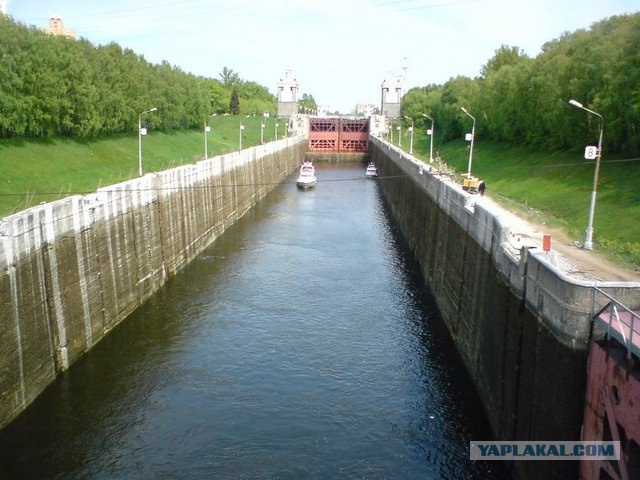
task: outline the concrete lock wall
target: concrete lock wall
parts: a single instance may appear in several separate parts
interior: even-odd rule
[[[462,191],[461,186],[428,172],[428,167],[386,142],[372,137],[370,141],[370,157],[378,167],[381,189],[391,211],[420,265],[423,275],[435,298],[443,318],[472,379],[482,401],[495,437],[499,440],[580,440],[586,384],[586,360],[590,331],[593,283],[573,280],[547,261],[546,254],[539,248],[512,248],[510,241],[509,225],[475,201],[475,196]],[[514,476],[520,478],[578,478],[577,462],[530,462],[514,463]],[[599,282],[597,286],[627,305],[640,305],[640,284]],[[596,302],[596,309],[605,306]]]
[[[165,171],[101,189],[92,195],[75,196],[29,209],[0,220],[0,428],[6,425],[30,404],[59,373],[65,370],[116,326],[257,202],[296,169],[304,155],[307,142],[301,138],[289,138],[283,140]]]

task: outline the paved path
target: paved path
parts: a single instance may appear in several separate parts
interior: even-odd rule
[[[565,233],[526,221],[501,206],[489,196],[477,196],[475,201],[491,211],[497,216],[501,218],[504,224],[509,226],[510,232],[510,243],[513,248],[519,250],[522,245],[542,247],[543,235],[547,234],[551,235],[551,250],[548,254],[550,262],[555,265],[566,274],[581,280],[594,281],[617,281],[640,282],[640,272],[625,268],[617,265],[599,253],[595,250],[585,250],[575,245],[575,241],[569,238]]]

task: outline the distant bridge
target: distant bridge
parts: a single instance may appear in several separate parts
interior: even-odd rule
[[[314,152],[367,152],[369,140],[369,119],[327,118],[311,118],[309,125],[309,151]]]

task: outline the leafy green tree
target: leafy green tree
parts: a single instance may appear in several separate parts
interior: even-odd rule
[[[238,73],[231,69],[225,66],[219,74],[219,76],[222,82],[223,86],[230,87],[240,82],[240,78]]]
[[[317,111],[317,105],[315,100],[312,95],[304,93],[301,98],[301,99],[298,104],[300,109],[302,109],[302,111]]]
[[[636,47],[640,44],[640,16],[636,15],[630,18],[618,31],[619,37],[618,41],[619,55],[611,67],[612,72],[621,72],[617,75],[610,73],[605,77],[607,88],[611,95],[603,96],[601,102],[603,110],[607,113],[607,136],[611,135],[616,140],[613,145],[614,150],[624,152],[633,157],[638,157],[640,153],[640,49]]]
[[[470,119],[459,116],[461,105],[476,117],[476,134],[497,141],[519,143],[543,149],[582,149],[585,145],[597,143],[600,126],[598,118],[568,105],[569,99],[575,99],[605,117],[604,151],[640,155],[640,51],[637,47],[640,42],[640,13],[608,18],[596,23],[589,29],[581,29],[546,43],[537,57],[529,59],[520,48],[502,45],[482,68],[480,77],[473,79],[462,77],[452,78],[442,86],[425,87],[411,90],[403,99],[403,113],[413,118],[418,116],[422,110],[429,109],[439,128],[441,139],[458,138],[468,128],[466,124]]]
[[[424,87],[416,87],[409,90],[405,95],[403,99],[403,108],[402,113],[415,121],[413,122],[425,123],[425,125],[430,125],[430,121],[421,115],[426,114],[430,116],[440,106],[442,86],[430,85]]]
[[[209,94],[209,102],[213,112],[218,114],[229,113],[230,96],[231,92],[225,88],[221,81],[215,79],[207,81],[207,85]]]
[[[523,50],[516,46],[508,46],[503,44],[499,49],[495,51],[495,55],[481,68],[481,77],[486,79],[490,73],[499,71],[502,67],[510,65],[513,66],[519,64],[524,59],[528,58]]]
[[[265,88],[253,82],[243,82],[236,72],[225,67],[221,75],[228,86],[217,80],[197,77],[165,62],[156,65],[151,64],[131,50],[122,48],[115,43],[95,47],[86,40],[74,40],[47,35],[34,27],[26,27],[5,16],[0,17],[0,137],[69,135],[86,137],[114,133],[136,131],[139,113],[156,106],[161,114],[148,116],[145,120],[151,128],[168,130],[200,127],[203,118],[212,113],[224,113],[229,111],[233,86],[237,87],[236,104],[241,97],[252,113],[275,110],[275,97]]]
[[[527,83],[530,76],[531,60],[516,47],[510,47],[502,46],[500,50],[496,51],[496,55],[483,67],[483,77],[479,80],[480,90],[476,105],[483,120],[478,131],[495,141],[521,141],[525,140],[530,105],[526,97]]]
[[[430,122],[421,115],[425,112],[435,119],[439,142],[462,137],[470,128],[470,119],[459,110],[463,106],[477,118],[476,133],[491,140],[522,143],[544,149],[580,149],[597,141],[599,119],[569,105],[568,100],[574,98],[605,117],[605,151],[637,156],[640,152],[640,48],[640,13],[609,18],[546,43],[537,57],[529,58],[517,47],[502,45],[482,68],[478,78],[455,77],[443,84],[410,89],[403,99],[403,113],[426,127]],[[27,27],[0,15],[0,137],[69,135],[86,137],[122,132],[136,132],[138,113],[157,106],[161,114],[148,116],[146,120],[151,128],[168,130],[201,127],[203,118],[212,113],[259,114],[276,109],[276,100],[266,87],[240,78],[237,72],[224,66],[219,79],[197,77],[165,62],[153,65],[134,52],[114,44],[95,47],[86,40],[74,40],[46,35],[34,27]],[[315,110],[317,106],[314,97],[303,93],[300,108]]]
[[[431,117],[437,118],[440,126],[440,137],[445,141],[457,138],[463,138],[465,132],[471,132],[470,119],[461,112],[461,107],[464,107],[479,120],[478,112],[475,106],[475,102],[478,97],[479,89],[478,81],[464,76],[459,76],[449,80],[443,87],[440,98],[440,103]],[[480,124],[477,124],[477,131]]]
[[[265,87],[254,82],[248,81],[240,81],[238,88],[238,92],[241,102],[240,113],[248,115],[261,115],[265,112],[276,112],[276,97]]]

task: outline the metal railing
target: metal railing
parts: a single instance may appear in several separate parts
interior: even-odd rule
[[[628,359],[633,354],[640,358],[640,340],[636,340],[640,333],[640,316],[637,312],[632,310],[599,288],[594,286],[592,291],[591,320],[606,327],[608,338],[614,338],[626,348]],[[609,301],[602,309],[595,313],[596,299],[598,293],[603,296]],[[638,344],[633,344],[635,339]],[[634,329],[638,327],[638,332]]]

